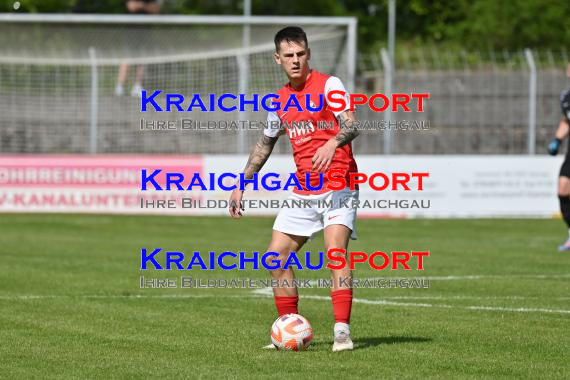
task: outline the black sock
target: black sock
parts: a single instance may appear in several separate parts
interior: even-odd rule
[[[562,216],[568,227],[570,230],[570,196],[566,195],[567,196],[563,196],[559,195],[560,208]]]

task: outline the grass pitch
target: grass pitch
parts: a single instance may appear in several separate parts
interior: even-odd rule
[[[313,344],[307,352],[267,352],[259,349],[269,342],[269,328],[276,315],[272,298],[252,289],[139,289],[139,277],[156,278],[267,278],[266,271],[153,271],[140,271],[140,247],[186,252],[265,250],[269,241],[273,219],[247,217],[239,221],[227,218],[54,215],[2,215],[0,219],[0,378],[136,378],[147,377],[192,378],[555,378],[570,378],[570,254],[556,253],[556,246],[566,237],[562,222],[550,220],[359,220],[359,239],[349,247],[364,252],[430,250],[424,271],[375,271],[360,264],[355,273],[356,277],[430,278],[430,289],[372,288],[355,290],[352,328],[355,351],[332,354],[332,310],[327,289],[301,289],[300,312],[311,321],[316,335]],[[297,272],[299,278],[328,278],[328,270]],[[322,236],[304,247],[312,251],[322,250]]]

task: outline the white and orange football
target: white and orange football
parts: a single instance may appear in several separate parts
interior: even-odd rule
[[[313,337],[313,330],[308,320],[302,316],[297,314],[287,314],[280,317],[273,323],[271,331],[271,339],[273,344],[280,350],[285,350],[300,351],[308,348],[312,341]]]

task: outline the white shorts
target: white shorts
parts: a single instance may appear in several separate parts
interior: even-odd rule
[[[293,193],[288,197],[289,205],[293,204],[293,201],[309,203],[311,207],[299,207],[296,205],[289,208],[285,207],[280,210],[274,223],[273,229],[280,232],[300,236],[306,236],[311,239],[320,231],[330,225],[344,225],[351,229],[351,239],[356,240],[356,220],[357,208],[352,206],[353,200],[359,200],[359,191],[355,190],[344,189],[339,191],[332,191],[327,193],[315,195],[301,195]]]

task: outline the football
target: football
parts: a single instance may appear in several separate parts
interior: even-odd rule
[[[300,351],[308,348],[312,341],[313,337],[313,330],[308,320],[302,316],[297,314],[287,314],[279,317],[273,324],[271,330],[271,340],[278,350],[285,350]]]

